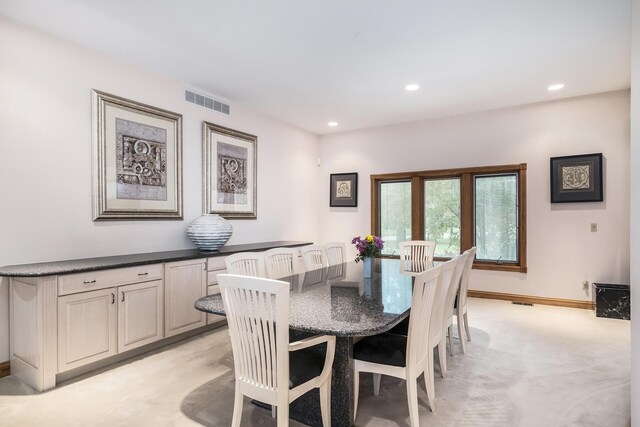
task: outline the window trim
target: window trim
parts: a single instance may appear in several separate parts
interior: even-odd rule
[[[423,183],[425,179],[460,177],[461,195],[461,224],[460,241],[461,251],[465,251],[473,246],[475,236],[474,193],[473,179],[477,175],[506,174],[516,173],[518,182],[518,263],[504,263],[478,260],[474,261],[473,268],[481,270],[506,271],[527,273],[527,262],[526,249],[527,245],[526,232],[526,177],[527,163],[479,167],[460,168],[381,174],[374,174],[370,176],[371,188],[371,227],[373,234],[379,235],[380,216],[378,195],[380,182],[389,181],[410,180],[412,184],[412,236],[424,236],[424,188]],[[436,257],[436,262],[448,259]]]

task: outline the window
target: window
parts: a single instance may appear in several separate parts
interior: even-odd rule
[[[518,242],[518,225],[517,174],[496,176],[475,176],[474,182],[475,244],[478,250],[476,258],[480,260],[492,260],[498,262],[518,262],[517,250]]]
[[[411,195],[411,181],[386,181],[380,183],[380,192],[379,196],[380,204],[380,230],[378,234],[385,242],[384,248],[381,253],[384,255],[398,255],[399,243],[406,240],[411,240],[411,211],[412,204]]]
[[[447,178],[443,179],[424,179],[424,239],[436,242],[435,256],[449,258],[460,253],[460,228],[461,223],[460,208],[460,178]]]
[[[482,269],[526,272],[526,164],[513,165],[372,175],[372,229],[385,240],[384,256],[395,256],[398,252],[398,243],[415,237],[436,242],[435,260],[446,260],[473,246],[479,248],[473,268]]]

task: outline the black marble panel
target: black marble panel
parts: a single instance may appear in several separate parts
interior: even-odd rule
[[[279,247],[295,247],[309,245],[313,242],[289,241],[274,241],[257,243],[223,246],[218,250],[209,252],[192,249],[136,254],[100,257],[27,264],[0,267],[0,276],[11,277],[38,277],[76,273],[109,269],[178,261],[229,255],[240,252],[261,251]]]
[[[630,286],[621,284],[607,284],[593,283],[593,299],[595,303],[596,317],[602,317],[613,318],[617,319],[630,320],[631,316],[631,309]]]

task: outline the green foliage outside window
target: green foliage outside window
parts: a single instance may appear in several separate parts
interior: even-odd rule
[[[436,247],[435,256],[442,257],[451,257],[460,254],[460,225],[461,221],[460,212],[460,178],[454,178],[452,179],[433,179],[424,181],[425,225],[425,240],[436,242]]]
[[[381,183],[379,195],[380,202],[380,236],[385,243],[384,249],[382,251],[382,255],[398,255],[399,242],[411,239],[411,182],[404,181],[400,182],[387,182]]]

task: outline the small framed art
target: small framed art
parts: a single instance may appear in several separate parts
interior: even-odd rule
[[[330,207],[357,207],[357,190],[358,184],[357,173],[344,173],[340,174],[330,174]]]
[[[598,202],[603,201],[603,158],[602,153],[594,153],[596,154],[578,155],[550,158],[551,188],[551,203],[586,202]]]
[[[94,165],[94,220],[171,219],[182,219],[183,214],[182,187],[182,115],[95,90],[93,94],[94,108],[94,145],[93,149]]]
[[[218,214],[224,218],[245,219],[257,219],[257,137],[253,135],[203,121],[203,126],[204,214]]]

